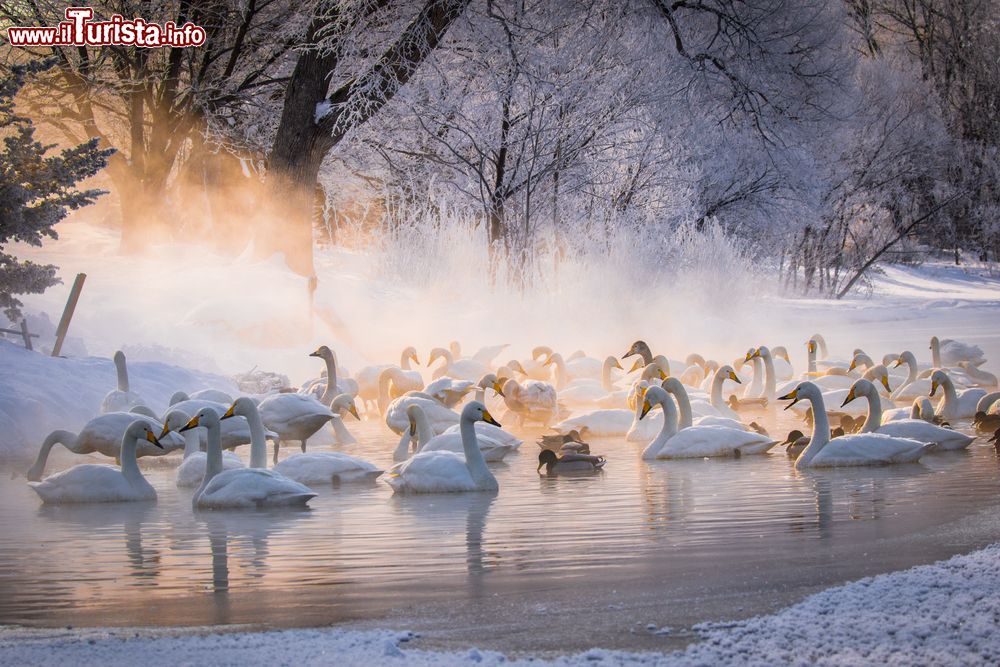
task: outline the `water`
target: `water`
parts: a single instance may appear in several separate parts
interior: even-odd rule
[[[609,456],[606,471],[595,475],[551,478],[536,473],[536,431],[530,431],[522,452],[493,467],[501,493],[393,497],[387,485],[323,487],[306,512],[191,512],[190,492],[174,488],[175,457],[141,461],[146,475],[158,490],[159,502],[147,505],[43,507],[13,466],[6,468],[0,491],[0,623],[100,626],[246,624],[271,627],[318,626],[334,623],[415,629],[427,633],[427,646],[477,645],[508,650],[564,651],[593,645],[662,649],[691,640],[683,629],[698,621],[739,617],[766,611],[836,582],[934,560],[992,542],[1000,535],[995,519],[1000,468],[994,449],[979,439],[968,452],[934,454],[915,465],[808,472],[796,472],[779,447],[770,455],[731,460],[641,461],[642,444],[594,440],[593,451]],[[388,467],[396,438],[377,422],[350,425],[360,443],[343,449]],[[763,416],[772,432],[788,432],[790,412]],[[51,458],[48,474],[83,460],[61,452]],[[670,636],[655,635],[644,628],[648,623],[675,628]],[[322,436],[310,448],[327,449]]]

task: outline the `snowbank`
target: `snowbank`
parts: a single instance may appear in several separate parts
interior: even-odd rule
[[[12,627],[0,629],[0,663],[32,666],[57,663],[132,667],[139,658],[146,667],[198,664],[229,665],[409,665],[614,665],[778,665],[932,664],[993,665],[1000,663],[1000,633],[995,632],[1000,616],[1000,544],[931,565],[865,579],[826,590],[775,614],[728,624],[704,624],[695,628],[704,641],[673,654],[627,653],[597,649],[548,661],[531,658],[508,659],[502,654],[474,649],[452,653],[405,649],[413,634],[389,631],[307,630],[214,634],[180,634],[174,630],[43,630]]]
[[[106,393],[116,388],[116,369],[109,358],[57,358],[26,350],[17,344],[0,340],[0,368],[5,369],[0,378],[0,460],[33,457],[46,434],[55,429],[78,430],[89,420],[100,413],[101,402]],[[179,390],[190,392],[206,388],[215,388],[234,393],[236,388],[231,381],[221,376],[206,374],[159,362],[136,362],[130,360],[128,365],[131,390],[139,394],[158,415],[168,406],[170,395]]]

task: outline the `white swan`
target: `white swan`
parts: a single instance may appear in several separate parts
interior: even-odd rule
[[[574,430],[581,431],[587,428],[590,435],[597,438],[614,437],[621,437],[627,434],[634,421],[634,410],[620,409],[597,409],[564,420],[556,424],[551,428],[564,435]]]
[[[769,401],[773,401],[776,395],[776,378],[775,369],[772,356],[770,350],[765,346],[760,346],[754,351],[753,355],[748,355],[746,361],[750,361],[754,357],[760,357],[764,365],[764,379],[765,385],[761,397],[765,398]],[[725,412],[720,409],[723,415],[733,417]],[[713,404],[718,410],[719,406],[715,403],[713,398]]]
[[[998,379],[996,375],[982,370],[971,363],[967,361],[960,361],[957,365],[962,369],[967,377],[971,381],[970,383],[983,388],[994,387],[998,387]]]
[[[380,413],[384,414],[391,400],[404,395],[412,391],[421,391],[425,386],[419,373],[415,371],[404,371],[395,367],[389,367],[380,371],[378,379],[378,398],[377,405]]]
[[[120,459],[123,436],[129,426],[138,420],[146,424],[152,430],[160,430],[160,421],[129,412],[111,412],[94,417],[76,434],[63,430],[53,431],[46,437],[41,446],[35,462],[25,475],[29,481],[37,481],[41,479],[51,450],[54,445],[60,444],[73,453],[82,455],[96,453],[115,459]],[[153,446],[144,442],[140,443],[137,452],[137,457],[148,456],[161,456],[184,446],[184,441],[180,436],[172,435],[161,440],[158,446]]]
[[[335,416],[333,412],[312,396],[292,393],[270,395],[259,404],[259,412],[266,427],[277,434],[278,438],[274,444],[274,463],[278,461],[278,453],[281,441],[296,440],[300,442],[302,452],[306,451],[306,441]]]
[[[558,353],[551,353],[543,365],[555,367],[555,385],[557,389],[561,389],[571,382],[581,380],[597,380],[601,378],[603,363],[595,359],[589,358],[578,358],[571,362],[567,361]]]
[[[787,394],[779,397],[780,400],[793,400],[785,410],[801,400],[810,400],[814,417],[812,434],[808,445],[796,460],[795,468],[879,465],[894,463],[914,462],[934,447],[914,440],[873,433],[846,435],[831,439],[829,422],[821,390],[810,382],[803,382]]]
[[[108,392],[102,400],[101,413],[120,412],[126,412],[134,406],[146,404],[141,396],[130,390],[126,358],[122,351],[118,350],[114,353],[113,360],[116,368],[117,378],[117,389]]]
[[[443,377],[433,381],[421,391],[442,403],[445,407],[453,408],[461,402],[465,396],[477,386],[476,383],[466,380],[458,380],[448,377]],[[493,374],[486,374],[484,378]]]
[[[682,382],[671,376],[661,383],[662,388],[674,397],[679,413],[679,422],[678,429],[681,430],[695,425],[708,426],[723,426],[746,431],[751,430],[738,419],[714,415],[706,415],[694,420],[690,397]],[[724,366],[717,370],[716,375],[725,374],[730,374],[729,379],[736,374],[730,366]]]
[[[508,409],[517,417],[519,424],[523,426],[525,421],[536,422],[546,426],[557,416],[560,410],[557,400],[556,389],[550,384],[529,379],[523,386],[514,379],[508,379],[503,385],[501,394]]]
[[[307,487],[273,471],[256,467],[222,470],[222,454],[220,436],[220,416],[209,407],[200,411],[180,430],[184,431],[201,427],[207,429],[207,466],[202,484],[193,496],[192,502],[194,509],[231,509],[303,506],[316,495]],[[258,450],[267,446],[261,437],[255,437],[250,446]],[[234,404],[222,418],[230,417],[238,407]],[[249,401],[255,411],[256,406]]]
[[[418,453],[406,461],[393,466],[386,475],[386,481],[396,493],[426,493],[484,491],[497,491],[499,487],[496,479],[488,468],[478,445],[474,423],[481,421],[500,427],[482,403],[474,401],[466,405],[461,414],[460,427],[464,456],[450,451],[439,451]]]
[[[251,429],[244,418],[224,420],[221,429],[221,443],[224,450],[230,450],[251,443]],[[220,415],[224,414],[233,401],[226,403],[203,399],[186,398],[179,402],[173,403],[167,411],[178,409],[188,415],[193,415],[203,408],[212,408]],[[274,431],[267,431],[265,436],[269,439],[275,440],[279,437]],[[198,436],[201,441],[202,448],[206,447],[206,437],[204,433],[198,432]],[[166,414],[159,421],[166,422]],[[181,438],[175,432],[172,437]]]
[[[378,382],[380,371],[394,366],[390,364],[366,366],[358,371],[355,377],[358,385],[357,397],[361,399],[367,409],[378,400]],[[410,361],[419,365],[416,349],[411,346],[402,350],[400,357],[400,363],[396,367],[404,371],[411,371]]]
[[[407,414],[410,419],[409,440],[416,436],[417,442],[417,453],[427,451],[444,451],[463,452],[463,447],[460,423],[458,430],[435,435],[430,426],[420,406],[414,405],[408,407]],[[485,426],[498,431],[502,430],[485,422],[475,422],[477,441],[484,458],[488,462],[500,462],[510,452],[515,450],[517,446],[503,443],[484,434],[480,427]],[[405,432],[393,456],[395,461],[405,460],[408,455]]]
[[[185,444],[182,463],[178,466],[175,475],[175,483],[178,488],[198,487],[205,476],[207,455],[200,450],[200,440],[199,435],[194,429],[183,433]],[[164,426],[158,438],[162,439],[172,431],[178,431],[186,425],[192,415],[176,408],[168,412],[164,421]],[[225,451],[223,455],[222,464],[224,469],[240,468],[245,467],[241,459],[234,452]]]
[[[410,421],[406,412],[409,405],[419,405],[424,412],[433,431],[437,434],[443,433],[448,428],[460,422],[460,415],[429,396],[425,395],[407,395],[398,398],[391,402],[385,414],[385,421],[387,425],[394,433],[401,434],[410,427]]]
[[[344,422],[344,413],[352,415],[355,419],[360,421],[358,410],[353,397],[349,394],[344,393],[339,395],[334,398],[330,405],[331,411],[334,415],[330,422],[331,429],[333,436],[333,444],[338,445],[354,444],[357,441],[347,428]]]
[[[81,464],[51,476],[40,482],[29,482],[29,486],[36,492],[45,504],[153,501],[157,498],[156,491],[143,476],[138,466],[136,454],[140,441],[157,447],[161,446],[149,424],[143,419],[136,419],[125,429],[120,443],[121,469],[109,465],[91,464]]]
[[[722,426],[692,426],[678,431],[677,411],[672,398],[662,387],[652,386],[645,393],[644,402],[640,418],[644,418],[655,405],[660,405],[664,415],[664,421],[659,434],[643,451],[642,458],[647,460],[656,458],[667,459],[738,456],[742,454],[764,454],[777,443],[766,436],[760,434]]]
[[[428,361],[428,366],[432,365],[438,358],[444,359],[444,363],[433,371],[431,379],[437,379],[443,376],[448,376],[462,380],[476,381],[490,370],[488,366],[473,359],[467,359],[455,360],[450,350],[442,348],[433,348]]]
[[[957,392],[951,379],[945,371],[938,369],[931,374],[931,385],[930,396],[934,396],[939,386],[943,389],[944,394],[936,409],[936,415],[948,420],[971,418],[975,416],[977,403],[987,392],[981,388],[972,388]]]
[[[850,389],[844,403],[848,403],[859,397],[867,398],[869,405],[869,412],[861,429],[861,433],[877,433],[916,440],[925,443],[936,443],[939,449],[946,450],[966,449],[975,438],[953,430],[941,427],[920,419],[910,419],[896,420],[883,424],[882,419],[881,399],[875,386],[869,380],[859,379]]]
[[[740,422],[739,415],[723,400],[722,388],[725,382],[729,380],[742,384],[731,365],[723,365],[715,372],[711,386],[710,399],[711,406],[717,412],[717,416],[726,417]],[[763,346],[755,351],[754,355],[762,358],[765,366],[767,379],[765,383],[765,394],[769,391],[774,392],[773,368],[768,368],[768,362],[771,354]]]
[[[932,352],[933,364],[935,368],[943,368],[949,366],[957,366],[959,362],[967,362],[975,366],[981,366],[986,360],[982,350],[977,346],[950,339],[939,340],[936,335],[930,339],[930,348]]]
[[[894,362],[893,368],[906,364],[908,371],[904,381],[891,395],[892,400],[911,401],[921,396],[926,396],[930,390],[931,382],[929,378],[919,378],[920,369],[914,354],[909,351],[903,351]]]
[[[326,375],[308,382],[300,389],[299,393],[311,394],[325,405],[329,404],[335,396],[345,393],[355,396],[359,393],[359,384],[356,380],[338,377],[338,367],[336,355],[328,346],[322,345],[308,356],[317,357],[325,361]]]

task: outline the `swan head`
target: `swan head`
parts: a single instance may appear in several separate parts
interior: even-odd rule
[[[655,377],[661,380],[663,380],[670,376],[663,370],[664,369],[653,361],[645,366],[641,376],[641,380],[649,380]]]
[[[432,365],[438,358],[444,358],[448,364],[453,357],[451,351],[438,347],[432,349],[428,361],[428,366]]]
[[[409,431],[411,436],[417,436],[417,425],[419,420],[424,417],[424,412],[421,406],[414,404],[412,404],[407,407],[406,412],[409,422]]]
[[[535,471],[539,473],[544,465],[548,470],[558,463],[558,458],[555,452],[549,449],[544,449],[539,452],[538,459],[539,463]]]
[[[171,406],[181,402],[186,401],[190,398],[188,394],[182,391],[177,391],[172,394],[168,403]]]
[[[123,351],[117,350],[113,356],[113,361],[116,366],[123,366],[126,362],[126,357]]]
[[[552,348],[547,346],[538,346],[532,349],[532,359],[536,360],[544,356],[550,356],[553,352]]]
[[[726,365],[722,366],[716,371],[716,375],[726,379],[731,380],[739,384],[742,384],[742,382],[731,365]]]
[[[164,449],[158,438],[146,421],[141,419],[132,422],[127,428],[124,435],[125,439],[138,440],[144,440],[149,442],[161,449]]]
[[[564,361],[562,356],[558,353],[550,353],[547,358],[543,365],[544,366],[553,365],[551,364],[561,365]]]
[[[334,356],[332,351],[327,345],[322,345],[314,351],[307,356],[321,358],[325,360],[330,359]]]
[[[857,398],[863,396],[867,397],[872,395],[872,393],[876,391],[874,386],[868,379],[859,379],[852,384],[847,395],[841,405],[842,408]]]
[[[503,396],[503,383],[497,376],[495,373],[487,373],[481,378],[477,384],[478,387],[483,389],[491,388],[499,395]]]
[[[412,346],[409,346],[402,351],[402,356],[410,360],[415,364],[420,365],[419,359],[417,353],[416,348]]]
[[[610,365],[610,367],[619,369],[624,370],[619,361],[617,357],[611,356],[607,356],[604,363]]]
[[[213,426],[218,427],[220,424],[220,417],[214,409],[206,407],[198,411],[184,426],[179,429],[179,432],[184,432],[195,428],[202,427],[208,428]]]
[[[801,383],[789,393],[778,397],[778,400],[790,400],[791,402],[785,407],[785,411],[789,409],[801,400],[808,400],[821,397],[822,395],[818,387],[809,381]]]
[[[257,412],[257,405],[250,397],[241,397],[236,399],[223,415],[219,419],[227,419],[236,416],[242,416],[246,417]]]
[[[645,356],[650,353],[650,349],[647,343],[642,340],[636,340],[629,348],[627,352],[621,356],[624,358],[635,355],[640,355]]]
[[[687,356],[685,360],[685,365],[688,366],[697,365],[704,369],[706,364],[706,362],[703,356],[696,353],[692,353]]]
[[[937,336],[932,336],[930,340],[930,344],[929,349],[934,350],[935,348],[939,348],[940,344],[939,340]]]
[[[889,383],[888,371],[884,365],[878,364],[868,369],[863,376],[863,378],[871,381],[878,380],[885,388],[887,392],[891,393],[892,389]]]
[[[806,344],[808,353],[811,354],[815,354],[817,351],[817,343],[814,336],[808,340]]]
[[[790,358],[787,350],[785,346],[777,346],[771,350],[772,354],[776,357],[783,358],[786,362],[790,363]]]
[[[474,421],[482,421],[497,427],[502,427],[492,416],[484,404],[478,401],[472,401],[463,408],[461,415],[462,420]]]
[[[349,412],[355,419],[360,421],[358,410],[353,397],[349,394],[344,393],[335,397],[331,403],[331,409],[335,414],[340,415],[344,411]]]
[[[744,363],[748,362],[755,358],[761,357],[760,348],[751,348],[747,353],[744,360],[743,359]]]
[[[934,371],[931,376],[931,388],[929,396],[934,396],[939,386],[944,386],[950,383],[950,379],[944,371],[939,369]]]
[[[171,431],[178,431],[186,425],[190,418],[188,414],[181,410],[172,410],[168,412],[163,421],[163,427],[161,432],[158,437],[163,438]]]
[[[664,402],[670,399],[666,391],[661,387],[655,385],[645,389],[642,397],[643,405],[640,415],[640,421],[652,410],[653,406],[658,404],[662,406]]]

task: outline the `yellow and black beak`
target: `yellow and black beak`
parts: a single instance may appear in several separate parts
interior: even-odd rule
[[[668,378],[668,373],[664,372],[662,368],[660,368],[659,371],[659,376],[661,380],[664,380]]]
[[[195,428],[199,427],[200,423],[199,417],[196,414],[186,425],[178,431],[183,432]]]
[[[793,406],[800,400],[798,396],[798,387],[787,394],[782,396],[778,397],[778,400],[791,400],[792,402],[783,409],[788,410]]]
[[[219,419],[227,419],[235,416],[235,403],[233,403],[228,409]]]
[[[846,397],[841,406],[842,407],[846,406],[849,403],[856,399],[855,389],[852,387]]]
[[[410,354],[410,358],[415,364],[420,365],[419,359],[416,353]]]
[[[729,379],[739,384],[743,384],[739,378],[735,372],[731,371],[729,373]]]
[[[501,424],[494,419],[488,410],[483,410],[482,418],[483,416],[483,421],[499,428],[501,427]]]
[[[888,376],[884,375],[882,376],[881,377],[881,381],[887,392],[891,393],[893,391],[892,390],[889,384]]]
[[[929,396],[933,397],[935,394],[939,385],[937,381],[932,381],[931,388],[929,395]]]
[[[159,434],[158,438],[162,438],[166,436],[170,431],[170,428],[165,424],[164,424],[160,434]]]
[[[904,363],[904,362],[901,358],[897,358],[897,359],[893,365],[893,369],[894,368],[898,367]]]
[[[163,447],[156,436],[151,430],[146,430],[146,439],[153,444],[159,448],[163,450]]]
[[[851,371],[853,371],[857,366],[857,361],[852,359],[852,361],[850,365],[848,370]]]
[[[640,416],[640,420],[644,418],[652,409],[652,404],[648,400],[644,400],[643,407]]]
[[[417,428],[416,421],[412,419],[411,418],[410,423],[409,432],[411,437],[413,437],[417,435]]]
[[[631,373],[641,369],[643,365],[640,360],[636,360],[633,365],[629,371],[629,373]]]
[[[810,340],[807,344],[807,349],[809,353],[814,353],[816,350],[816,344],[812,341]]]
[[[493,383],[493,388],[495,392],[502,397],[506,397],[503,391],[503,387],[502,382],[499,380]]]
[[[348,411],[354,416],[356,420],[360,421],[360,416],[356,404],[352,401],[348,406]]]
[[[756,351],[754,350],[750,350],[752,351],[748,351],[744,359],[744,362],[748,362],[753,359],[754,355],[755,357]]]
[[[624,370],[617,358],[616,358],[612,367],[620,369],[620,370]]]

